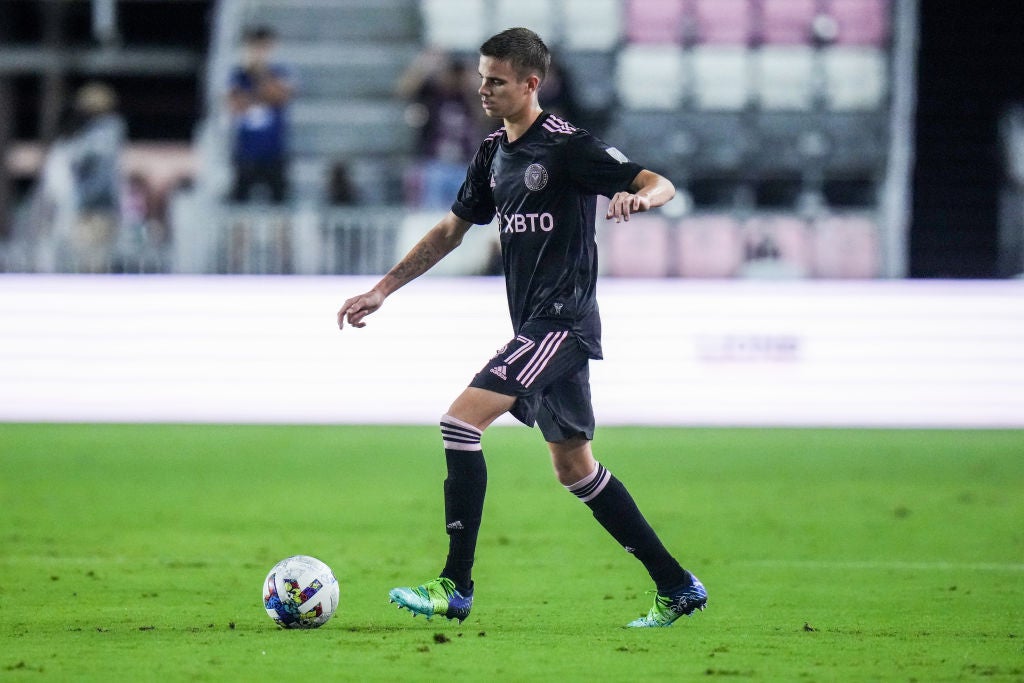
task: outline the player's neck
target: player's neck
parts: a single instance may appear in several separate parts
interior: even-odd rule
[[[504,125],[508,142],[513,142],[523,135],[533,124],[543,112],[541,108],[538,104],[534,104],[510,118],[504,118]]]

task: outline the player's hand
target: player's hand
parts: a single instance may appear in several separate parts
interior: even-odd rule
[[[337,313],[338,328],[343,330],[346,320],[352,327],[361,328],[365,326],[364,318],[379,309],[384,300],[384,296],[375,289],[365,293],[346,300]]]
[[[614,219],[616,223],[629,220],[631,214],[646,211],[651,208],[650,198],[643,195],[626,192],[618,192],[611,198],[606,215],[607,220]]]

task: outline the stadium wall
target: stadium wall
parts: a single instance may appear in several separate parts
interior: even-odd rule
[[[336,330],[335,313],[344,299],[369,287],[377,278],[316,277],[40,276],[3,275],[0,286],[0,420],[44,422],[434,423],[490,354],[510,336],[502,282],[495,278],[423,278],[400,291],[361,329]],[[1024,427],[1024,281],[842,281],[790,282],[603,279],[600,286],[607,358],[591,367],[599,424],[730,426]]]

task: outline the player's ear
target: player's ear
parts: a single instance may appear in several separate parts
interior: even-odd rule
[[[535,74],[531,74],[527,79],[527,87],[530,92],[536,92],[539,88],[541,81],[539,77]]]

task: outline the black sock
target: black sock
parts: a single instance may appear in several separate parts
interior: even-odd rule
[[[467,595],[473,590],[472,569],[486,491],[487,477],[486,463],[480,445],[480,432],[470,425],[445,415],[441,422],[445,445],[445,452],[448,476],[444,482],[444,498],[446,531],[449,537],[449,550],[445,566],[439,576],[451,579],[460,593]]]
[[[613,538],[644,565],[661,594],[666,594],[671,590],[691,584],[690,576],[667,550],[640,511],[624,485],[599,463],[594,472],[589,476],[567,488],[590,507],[594,516]]]

